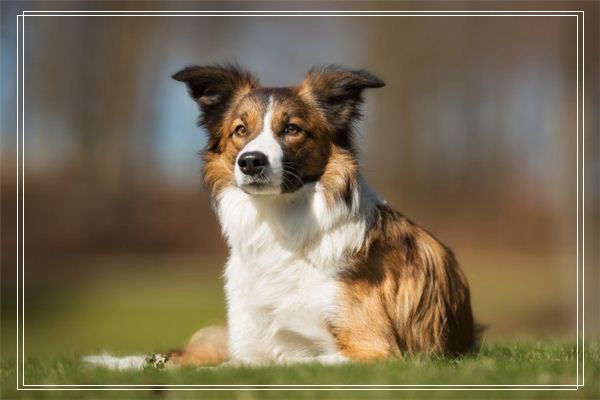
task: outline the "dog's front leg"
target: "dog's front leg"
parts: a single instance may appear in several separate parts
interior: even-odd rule
[[[258,366],[269,362],[271,356],[269,351],[268,340],[265,327],[260,324],[260,318],[256,315],[252,311],[242,307],[230,300],[229,317],[229,347],[231,356],[231,360],[227,365],[236,366],[246,365],[249,366]]]

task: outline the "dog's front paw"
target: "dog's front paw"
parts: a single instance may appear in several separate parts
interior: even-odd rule
[[[145,358],[145,362],[144,369],[151,369],[164,370],[167,364],[171,357],[168,354],[154,353]]]
[[[280,345],[277,345],[273,347],[272,352],[272,356],[275,363],[282,363],[285,361],[286,355],[285,347]]]

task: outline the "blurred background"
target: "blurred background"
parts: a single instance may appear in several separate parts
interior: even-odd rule
[[[186,65],[236,61],[254,72],[266,86],[298,84],[311,66],[333,63],[372,71],[386,81],[387,87],[366,93],[365,117],[359,126],[362,172],[373,187],[396,208],[423,226],[453,248],[470,279],[475,317],[487,326],[486,341],[550,336],[576,340],[576,148],[576,18],[551,16],[339,17],[328,16],[260,17],[116,17],[32,16],[25,19],[25,52],[24,179],[25,350],[28,356],[84,353],[105,349],[120,352],[150,352],[180,345],[199,326],[225,322],[221,274],[227,251],[201,180],[202,163],[197,153],[205,145],[205,134],[196,125],[198,111],[182,85],[169,77]],[[2,101],[1,150],[3,349],[14,353],[16,256],[17,139],[16,112],[16,14],[22,10],[174,9],[173,3],[6,3],[2,3]],[[554,2],[554,10],[586,10],[586,232],[587,332],[591,338],[598,330],[598,256],[598,46],[598,3]],[[180,3],[182,9],[220,9],[235,4]],[[314,5],[313,9],[377,9],[359,4]],[[482,3],[452,4],[455,9],[481,8]],[[540,3],[518,3],[519,10],[540,9]],[[418,3],[401,3],[404,9],[425,7]],[[510,3],[484,5],[511,10]],[[395,2],[380,7],[398,9]]]

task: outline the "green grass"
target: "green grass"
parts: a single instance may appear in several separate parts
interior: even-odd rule
[[[366,365],[356,364],[332,367],[313,365],[255,368],[184,369],[173,371],[138,371],[118,372],[89,367],[80,362],[81,356],[107,350],[118,355],[163,351],[183,344],[198,327],[225,322],[225,306],[219,267],[223,260],[202,260],[197,257],[161,258],[152,256],[85,260],[70,266],[72,274],[33,275],[27,281],[25,304],[25,384],[107,385],[154,385],[143,391],[16,391],[16,305],[13,294],[3,291],[2,326],[1,399],[53,398],[58,399],[97,398],[144,399],[218,398],[260,399],[265,398],[446,398],[600,398],[600,343],[590,341],[586,347],[586,387],[577,391],[388,391],[296,391],[292,392],[247,390],[231,391],[193,391],[159,390],[155,385],[422,385],[515,385],[570,385],[576,383],[576,354],[573,329],[563,336],[561,329],[548,330],[563,323],[550,311],[558,309],[563,299],[539,295],[539,291],[554,287],[553,279],[541,280],[518,274],[519,266],[515,264],[515,274],[496,274],[493,267],[469,275],[474,291],[475,313],[480,321],[490,326],[486,333],[486,340],[480,352],[457,360],[420,358]],[[506,276],[526,283],[527,288],[508,295],[504,291],[514,287],[511,281],[499,281]]]
[[[576,383],[576,353],[574,344],[546,341],[532,341],[509,344],[485,344],[479,353],[458,359],[415,358],[402,361],[390,361],[367,365],[358,364],[329,367],[314,365],[301,365],[286,367],[189,369],[165,371],[138,371],[118,372],[82,365],[77,359],[65,358],[33,358],[26,360],[25,373],[27,384],[49,384],[96,385],[103,384],[126,385],[304,385],[380,385],[423,384],[454,385],[459,384],[480,385],[484,384],[495,385],[511,384],[532,385],[567,385]],[[15,361],[4,361],[2,365],[3,399],[26,398],[236,398],[244,399],[265,398],[313,398],[317,396],[327,398],[407,398],[411,397],[432,398],[444,397],[473,398],[599,398],[600,347],[599,343],[589,343],[586,350],[586,386],[576,391],[501,391],[485,392],[479,391],[451,392],[439,390],[431,391],[298,391],[291,392],[247,390],[239,391],[159,391],[155,386],[143,391],[15,391]]]

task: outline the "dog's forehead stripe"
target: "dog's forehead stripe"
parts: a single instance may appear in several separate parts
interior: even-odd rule
[[[264,121],[263,126],[264,131],[265,130],[269,130],[272,134],[273,132],[272,124],[273,116],[273,111],[274,107],[273,104],[274,102],[272,97],[271,97],[268,104],[267,111],[263,120]]]
[[[272,126],[273,113],[274,105],[273,107],[274,102],[272,97],[270,97],[264,111],[262,118],[261,130],[257,136],[246,145],[243,151],[249,151],[249,149],[253,149],[253,151],[255,147],[260,147],[264,143],[274,141],[276,142],[273,131]]]
[[[264,153],[267,157],[273,172],[280,173],[282,168],[283,149],[277,140],[272,126],[274,106],[274,101],[272,97],[269,97],[265,113],[262,119],[262,128],[258,135],[248,143],[245,146],[239,153],[238,158],[239,158],[241,154],[251,151],[258,151]]]

